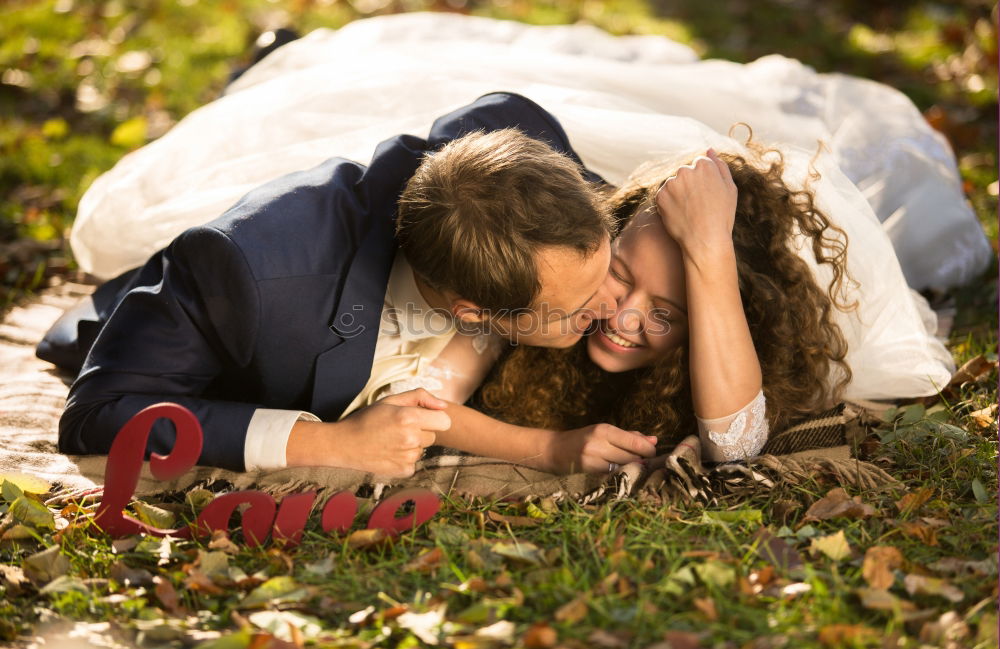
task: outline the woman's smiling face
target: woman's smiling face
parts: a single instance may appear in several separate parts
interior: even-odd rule
[[[688,332],[686,291],[682,252],[678,245],[667,233],[655,211],[647,204],[629,222],[613,244],[612,259],[607,280],[609,292],[617,299],[618,308],[611,317],[599,323],[599,328],[587,339],[589,357],[597,365],[608,372],[621,372],[652,365],[674,348],[686,343]]]

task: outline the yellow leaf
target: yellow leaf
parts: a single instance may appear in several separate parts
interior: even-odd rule
[[[380,528],[356,530],[347,537],[347,546],[356,549],[370,547],[387,541],[390,535],[384,530]]]
[[[51,484],[43,479],[36,476],[20,473],[9,473],[5,474],[0,474],[0,484],[4,481],[10,482],[19,487],[21,491],[36,494],[45,494],[52,488]]]
[[[60,139],[66,136],[69,131],[69,127],[66,121],[61,118],[54,118],[46,121],[42,127],[42,135],[48,139]]]
[[[147,524],[157,528],[164,529],[172,527],[175,521],[175,515],[168,511],[141,501],[134,501],[131,506],[136,512],[139,519]]]
[[[140,115],[132,118],[118,125],[114,130],[111,136],[111,144],[129,149],[137,148],[145,143],[147,135],[147,121],[145,117]]]
[[[526,508],[526,512],[530,518],[546,520],[552,517],[550,514],[538,506],[533,503],[527,503]]]
[[[841,561],[851,555],[851,549],[842,530],[837,533],[818,538],[812,538],[810,550],[815,553],[817,551],[836,561]]]
[[[23,523],[36,527],[43,527],[54,529],[55,525],[53,513],[46,506],[39,502],[22,495],[16,499],[10,506],[10,513],[14,519]]]

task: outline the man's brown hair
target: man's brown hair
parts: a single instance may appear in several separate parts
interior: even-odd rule
[[[499,311],[522,309],[531,306],[540,290],[535,254],[542,248],[552,246],[575,248],[584,257],[597,251],[610,231],[610,217],[596,189],[582,176],[582,169],[570,158],[513,128],[487,132],[474,132],[453,141],[425,158],[400,197],[396,232],[401,248],[415,273],[438,290],[448,289],[486,309]]]

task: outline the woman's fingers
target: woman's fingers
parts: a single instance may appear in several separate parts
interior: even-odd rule
[[[727,184],[732,184],[732,179],[727,165],[717,156],[713,150],[709,149],[710,155],[698,156],[688,164],[681,165],[674,174],[666,179],[657,193],[657,201],[677,197],[686,192],[700,193],[706,190],[705,182],[710,188],[712,183],[720,181]]]
[[[709,157],[715,164],[718,169],[721,176],[728,184],[735,186],[729,167],[718,155],[712,148],[708,148],[707,154]]]
[[[652,457],[655,453],[655,444],[644,436],[638,433],[617,429],[609,433],[607,440],[612,447],[631,456],[636,458],[628,461],[635,461],[640,457]]]

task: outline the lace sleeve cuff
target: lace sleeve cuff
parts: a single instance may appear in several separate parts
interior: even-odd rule
[[[725,417],[710,419],[697,418],[699,434],[702,445],[704,459],[713,462],[731,462],[756,456],[764,446],[769,432],[766,416],[766,403],[762,389],[751,402],[736,413]]]

